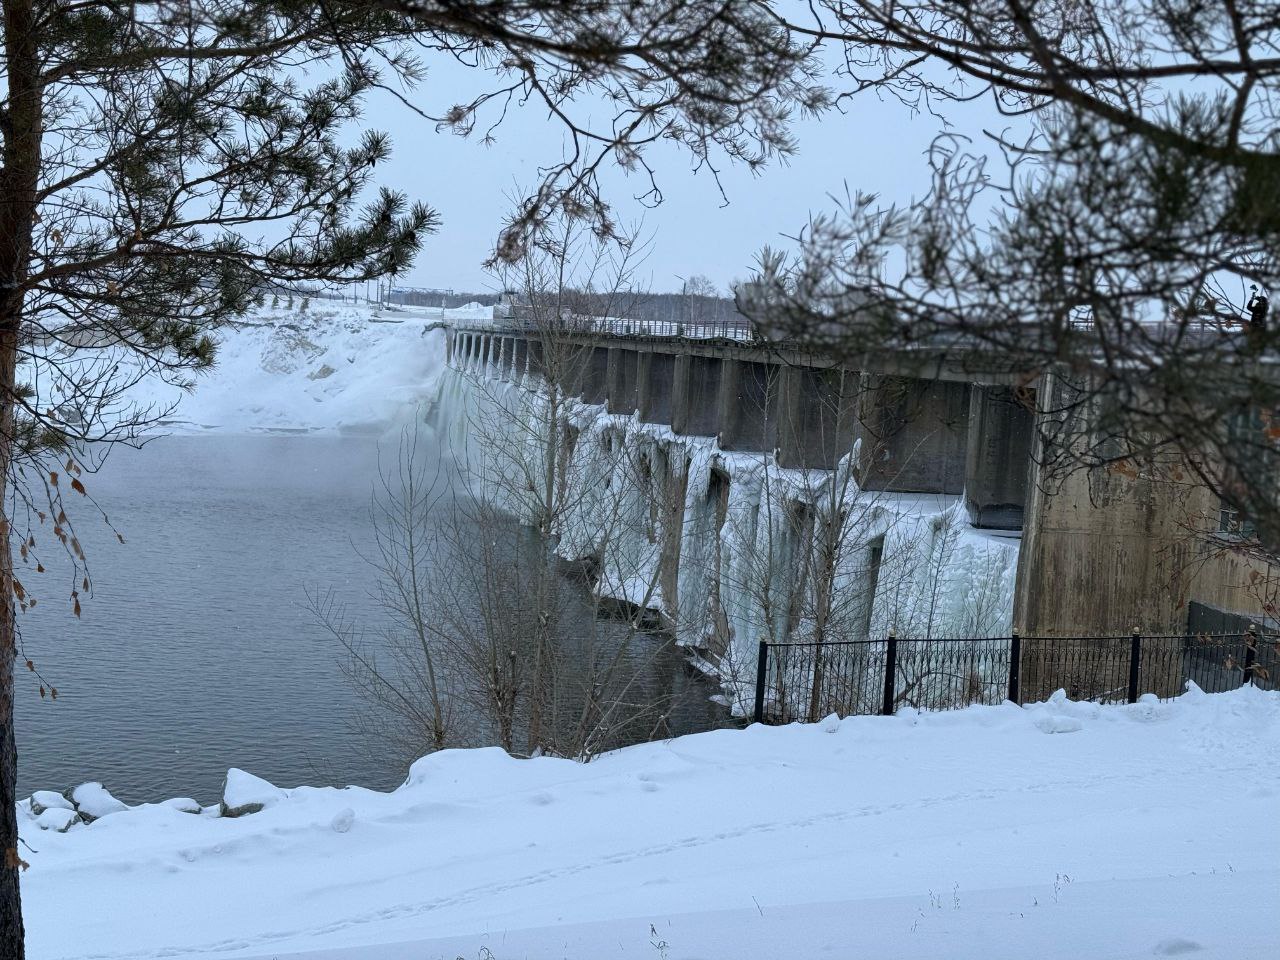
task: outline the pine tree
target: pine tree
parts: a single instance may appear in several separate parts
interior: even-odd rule
[[[30,601],[15,579],[11,541],[51,541],[82,566],[84,558],[66,523],[43,522],[62,513],[62,487],[69,485],[67,512],[84,487],[75,474],[93,445],[132,441],[163,412],[129,407],[126,389],[146,374],[180,382],[215,362],[215,332],[251,309],[269,282],[353,282],[404,270],[438,219],[427,207],[385,190],[360,209],[359,198],[390,149],[387,136],[370,130],[355,147],[342,147],[338,137],[373,81],[359,55],[379,43],[390,49],[407,32],[403,20],[360,6],[242,3],[126,5],[5,0],[3,7],[5,97],[0,106],[0,483],[9,518],[0,552],[0,905],[0,957],[23,957],[15,796],[16,768],[13,714],[16,613]],[[344,68],[308,88],[298,69],[335,49],[338,36],[349,55]],[[76,611],[88,577],[81,569],[70,601]],[[256,239],[269,222],[273,241]],[[71,355],[53,345],[77,344]]]

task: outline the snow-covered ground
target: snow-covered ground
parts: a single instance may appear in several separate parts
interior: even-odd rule
[[[180,812],[181,804],[140,806],[55,834],[23,814],[24,898],[32,960],[64,958],[227,957],[399,960],[550,958],[992,958],[1063,960],[1171,956],[1259,960],[1280,956],[1280,832],[1280,694],[1248,690],[1112,707],[1067,702],[828,721],[814,725],[722,731],[629,748],[585,765],[556,759],[515,760],[494,749],[444,752],[416,763],[406,784],[388,795],[356,788],[275,790],[246,777],[233,777],[234,803],[265,802],[263,811],[232,819]]]
[[[441,319],[490,315],[491,307],[478,307],[444,311],[425,308],[384,308],[314,298],[303,311],[300,297],[291,305],[263,306],[237,327],[220,331],[217,364],[212,372],[197,378],[193,392],[185,392],[153,380],[135,389],[134,400],[164,409],[178,403],[167,428],[170,432],[380,432],[407,415],[430,394],[434,381],[444,368],[444,335],[436,330]]]

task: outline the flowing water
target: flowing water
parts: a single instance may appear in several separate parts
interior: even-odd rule
[[[72,517],[91,564],[94,588],[78,620],[68,609],[66,568],[45,557],[49,572],[18,571],[28,591],[39,597],[38,607],[20,616],[25,656],[34,660],[41,677],[20,668],[16,701],[20,795],[97,779],[130,803],[186,795],[208,802],[217,798],[226,768],[237,765],[281,785],[357,783],[379,789],[395,787],[405,776],[404,761],[389,748],[358,734],[354,722],[363,704],[341,670],[341,652],[307,607],[306,590],[331,590],[352,616],[376,630],[385,617],[371,598],[375,576],[359,555],[371,547],[370,498],[378,469],[378,442],[365,436],[252,435],[161,438],[138,451],[116,450],[101,472],[84,483],[126,542],[85,508]],[[674,733],[714,723],[708,688],[688,673],[678,653],[645,658],[649,684],[680,694]],[[58,701],[39,697],[40,678],[58,688]]]

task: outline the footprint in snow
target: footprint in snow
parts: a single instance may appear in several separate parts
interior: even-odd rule
[[[1066,733],[1079,731],[1083,728],[1080,721],[1072,717],[1057,715],[1046,715],[1042,714],[1034,719],[1034,725],[1042,732],[1048,734]]]
[[[1204,949],[1202,945],[1194,941],[1178,937],[1173,937],[1161,941],[1154,947],[1153,954],[1160,956],[1177,956],[1200,951]]]

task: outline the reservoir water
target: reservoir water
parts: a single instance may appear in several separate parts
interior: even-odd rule
[[[217,799],[226,768],[238,766],[281,785],[354,783],[387,790],[404,780],[406,760],[389,747],[355,732],[362,702],[341,670],[342,652],[313,618],[306,601],[306,589],[332,590],[353,617],[375,628],[384,616],[371,597],[375,575],[359,556],[371,547],[370,499],[378,469],[379,441],[364,436],[165,436],[138,450],[113,451],[102,471],[83,482],[125,540],[125,544],[88,508],[72,517],[89,559],[95,587],[78,620],[69,610],[65,570],[44,546],[46,574],[19,569],[18,575],[40,603],[19,617],[25,654],[59,693],[57,702],[39,696],[40,679],[19,666],[16,711],[20,796],[97,779],[128,803],[190,795],[206,803]],[[651,683],[681,696],[673,734],[713,724],[716,711],[706,700],[711,689],[689,674],[678,651],[646,660]],[[396,453],[392,438],[382,456]]]

